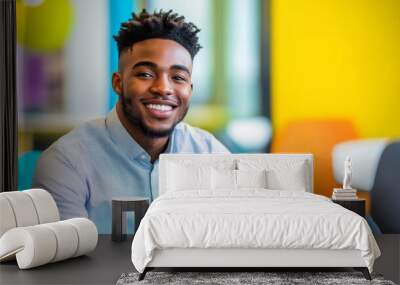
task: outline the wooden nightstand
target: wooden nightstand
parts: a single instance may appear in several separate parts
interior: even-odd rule
[[[365,218],[365,213],[366,203],[365,199],[345,200],[334,200],[332,199],[333,202],[340,205],[345,208],[354,212]]]

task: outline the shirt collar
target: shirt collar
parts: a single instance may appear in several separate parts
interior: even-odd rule
[[[142,160],[150,161],[150,155],[133,139],[125,128],[122,124],[119,118],[115,106],[108,114],[105,121],[106,127],[110,135],[111,139],[118,147],[122,151],[130,158]],[[173,140],[176,129],[175,129],[170,137],[165,153],[170,153],[173,149]]]

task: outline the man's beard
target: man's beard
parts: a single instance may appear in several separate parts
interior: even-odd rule
[[[174,129],[177,124],[183,120],[186,115],[188,111],[188,106],[186,106],[186,108],[181,116],[169,129],[165,130],[154,130],[146,126],[142,118],[135,116],[130,104],[131,100],[123,95],[122,94],[121,99],[122,110],[125,116],[131,124],[138,127],[142,131],[144,135],[150,138],[161,138],[170,136]]]

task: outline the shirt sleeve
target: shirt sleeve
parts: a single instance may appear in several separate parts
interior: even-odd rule
[[[85,182],[79,172],[61,151],[54,147],[45,151],[39,159],[37,164],[33,181],[33,186],[37,188],[41,188],[48,191],[54,197],[60,213],[61,220],[77,217],[88,217],[88,213],[86,207],[85,207],[89,192]]]

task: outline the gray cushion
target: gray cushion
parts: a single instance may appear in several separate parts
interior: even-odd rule
[[[384,234],[400,234],[400,153],[400,141],[396,141],[388,145],[384,150],[378,165],[377,173],[376,174],[373,188],[371,192],[371,204],[372,216]]]

